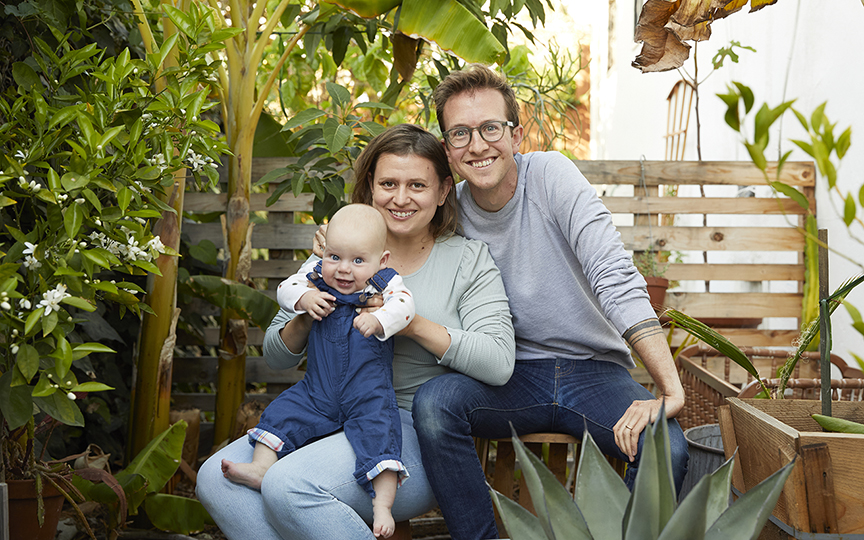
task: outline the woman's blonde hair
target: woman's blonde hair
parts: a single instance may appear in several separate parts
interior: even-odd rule
[[[438,207],[430,223],[430,231],[435,238],[445,234],[454,234],[458,224],[455,189],[447,156],[441,142],[433,135],[421,127],[411,124],[401,124],[389,128],[385,131],[372,139],[361,153],[354,166],[355,184],[351,202],[372,205],[373,200],[371,181],[374,177],[379,158],[386,154],[401,156],[417,156],[426,159],[432,163],[441,187],[450,181],[451,187],[443,205]]]

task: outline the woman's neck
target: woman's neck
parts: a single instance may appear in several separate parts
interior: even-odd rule
[[[434,238],[430,232],[420,237],[408,237],[388,235],[387,242],[387,248],[391,254],[387,265],[395,270],[402,275],[408,275],[413,273],[420,269],[426,261],[431,251],[434,244]]]

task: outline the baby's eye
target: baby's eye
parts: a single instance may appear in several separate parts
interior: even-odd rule
[[[334,261],[338,261],[339,260],[339,256],[335,254],[331,254],[330,256],[330,260]]]
[[[361,264],[365,261],[362,258],[358,257],[353,260],[354,264]]]

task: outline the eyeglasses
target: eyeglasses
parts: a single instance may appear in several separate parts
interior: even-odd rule
[[[514,123],[510,121],[488,121],[475,128],[463,127],[458,127],[445,131],[442,134],[446,141],[454,148],[462,148],[470,144],[473,135],[473,131],[477,130],[483,140],[490,143],[498,141],[504,136],[504,126],[515,127]]]

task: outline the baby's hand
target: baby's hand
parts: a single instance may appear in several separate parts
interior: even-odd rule
[[[311,289],[300,297],[295,307],[296,311],[305,311],[314,319],[320,321],[324,317],[328,316],[335,308],[333,304],[335,297],[325,292],[315,289]]]
[[[384,331],[383,327],[378,319],[370,313],[363,312],[356,316],[354,320],[353,325],[363,336],[368,338],[373,335],[383,335]]]

